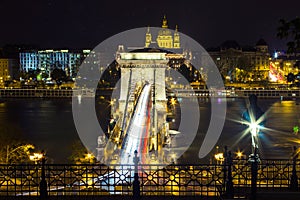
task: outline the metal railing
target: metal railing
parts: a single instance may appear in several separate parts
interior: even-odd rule
[[[196,165],[192,166],[184,165],[171,165],[166,167],[162,166],[154,165],[141,165],[142,171],[139,177],[140,179],[141,195],[157,195],[192,196],[219,196],[222,192],[223,188],[223,166],[217,165]]]
[[[45,164],[45,161],[36,165],[0,165],[0,196],[39,196],[43,197],[48,196],[89,195],[93,196],[100,195],[128,195],[136,197],[153,195],[164,196],[168,195],[177,196],[225,197],[233,198],[234,197],[245,198],[251,196],[252,178],[254,167],[246,160],[239,159],[233,160],[228,153],[223,164],[191,165],[171,165],[167,166],[159,165],[139,165],[136,153],[134,159],[134,165],[113,165],[109,166],[97,164],[67,165],[63,165]],[[262,160],[257,163],[257,182],[255,183],[257,187],[257,192],[264,191],[276,191],[280,190],[289,191],[299,191],[300,163],[295,156],[293,160]]]

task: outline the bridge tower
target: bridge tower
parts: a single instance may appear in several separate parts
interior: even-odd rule
[[[152,128],[151,132],[156,138],[156,150],[158,149],[162,139],[157,134],[162,131],[165,127],[169,127],[166,124],[166,118],[167,102],[165,86],[165,71],[168,66],[169,60],[166,55],[167,53],[157,49],[143,49],[130,52],[118,51],[116,55],[116,60],[120,68],[121,72],[121,85],[119,103],[118,110],[118,114],[123,124],[120,125],[122,130],[126,125],[126,121],[132,112],[134,108],[134,102],[136,98],[135,93],[138,87],[141,87],[143,83],[148,82],[152,85],[152,96],[153,100],[152,111]]]

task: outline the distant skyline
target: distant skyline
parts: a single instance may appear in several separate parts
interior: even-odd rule
[[[46,0],[42,1],[34,0],[19,1],[15,0],[2,0],[0,3],[0,24],[1,28],[0,37],[0,47],[6,44],[31,44],[40,46],[42,48],[93,48],[107,38],[126,30],[145,26],[160,27],[164,15],[166,15],[170,29],[175,29],[175,25],[178,25],[179,31],[193,38],[206,48],[218,46],[226,40],[235,40],[241,45],[249,45],[254,46],[261,37],[269,44],[270,51],[277,49],[286,49],[286,41],[280,40],[276,37],[276,33],[280,18],[292,19],[300,14],[299,8],[300,4],[299,0],[272,1],[268,0],[264,1],[253,0],[249,1],[230,0],[224,1],[218,1],[214,0],[208,1],[168,1],[170,0],[160,1],[155,0],[149,1],[105,1],[89,0],[85,1],[73,0]]]

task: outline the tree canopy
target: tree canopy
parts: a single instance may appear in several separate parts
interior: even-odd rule
[[[279,37],[281,39],[286,39],[287,41],[287,52],[289,53],[293,53],[295,54],[300,51],[300,19],[299,17],[295,17],[297,18],[291,20],[281,19],[279,21],[280,25],[278,28],[277,37]]]

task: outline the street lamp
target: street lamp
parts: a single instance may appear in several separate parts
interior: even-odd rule
[[[251,192],[250,199],[252,200],[256,200],[257,186],[258,167],[258,164],[260,161],[257,150],[258,150],[258,133],[259,133],[261,128],[259,124],[255,119],[255,118],[252,113],[252,115],[250,115],[250,118],[249,131],[251,134],[252,152],[250,156],[249,157],[248,161],[251,165]]]
[[[218,153],[214,155],[214,157],[218,162],[218,164],[222,164],[222,163],[224,160],[224,154],[222,153]]]
[[[80,159],[84,162],[91,163],[93,163],[95,158],[93,154],[92,153],[88,153],[84,155],[86,156],[82,159]]]
[[[34,154],[29,156],[29,158],[30,160],[35,162],[35,164],[38,164],[36,163],[44,157],[44,154],[40,153],[34,153]]]
[[[265,123],[265,113],[261,110],[257,104],[257,96],[253,94],[252,94],[250,95],[249,96],[249,101],[250,105],[248,106],[247,111],[242,114],[242,124],[244,124],[248,126],[248,127],[245,131],[246,134],[250,133],[251,135],[251,146],[252,152],[249,157],[248,161],[251,165],[251,194],[250,199],[255,200],[256,198],[257,186],[258,168],[258,164],[260,161],[258,154],[258,135],[263,128]]]
[[[250,199],[254,200],[256,199],[257,187],[258,165],[260,161],[258,154],[258,134],[262,128],[261,126],[264,124],[264,118],[265,116],[263,111],[258,107],[257,103],[257,99],[256,95],[250,95],[249,97],[250,105],[247,110],[247,112],[243,113],[243,117],[245,121],[245,122],[248,126],[247,132],[250,132],[251,136],[251,141],[252,153],[249,157],[249,158],[248,162],[251,163],[251,194]]]
[[[258,151],[258,135],[262,128],[265,121],[265,116],[263,111],[258,107],[257,103],[257,99],[256,95],[251,94],[249,97],[250,104],[246,112],[243,113],[243,124],[247,125],[248,127],[246,131],[246,133],[250,133],[251,135],[251,144],[252,152],[250,156],[249,157],[249,161],[251,162],[255,161],[257,162],[259,161],[258,154],[257,149]]]
[[[260,130],[260,125],[255,121],[254,121],[250,123],[249,126],[250,131],[251,135],[252,153],[249,158],[250,163],[251,162],[253,162],[256,160],[252,160],[255,159],[257,160],[255,161],[259,161],[259,157],[257,152],[258,148],[258,134]]]

